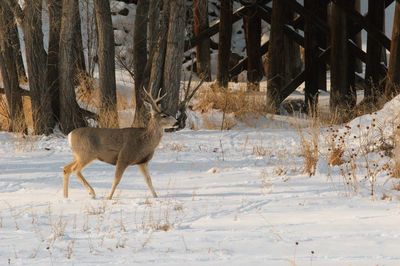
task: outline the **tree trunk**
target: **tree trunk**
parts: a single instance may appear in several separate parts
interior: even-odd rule
[[[211,81],[210,46],[210,39],[205,37],[196,47],[196,67],[198,76],[206,81]],[[208,0],[193,0],[194,26],[194,35],[197,36],[204,30],[208,28],[209,24],[208,17]]]
[[[258,13],[257,6],[253,6],[243,18],[246,46],[246,52],[248,57],[247,72],[247,82],[248,80],[247,89],[251,91],[253,90],[259,91],[259,83],[262,78],[262,66],[260,49],[261,43],[261,19]]]
[[[86,75],[86,66],[84,53],[82,37],[81,22],[81,20],[79,8],[79,3],[78,5],[74,7],[75,17],[76,20],[74,32],[75,36],[74,37],[75,42],[74,47],[74,53],[76,53],[75,59],[75,63],[78,70],[76,74]],[[77,79],[76,75],[74,79],[76,83],[77,82],[76,77]]]
[[[59,98],[61,112],[60,115],[60,128],[63,133],[67,134],[75,128],[86,126],[86,122],[81,113],[78,105],[76,101],[74,78],[76,71],[76,53],[73,52],[75,43],[76,29],[76,9],[79,5],[78,0],[63,0],[62,16],[61,23],[59,55],[59,62],[60,78],[59,82],[60,90],[60,100]]]
[[[151,69],[149,85],[148,86],[153,96],[156,96],[163,85],[163,75],[167,42],[169,23],[170,11],[169,0],[164,0],[163,3],[162,13],[160,22],[160,26],[158,38],[156,46],[154,47],[154,51],[151,55]]]
[[[20,94],[19,85],[18,69],[15,63],[17,58],[18,51],[14,45],[11,35],[15,34],[15,29],[14,18],[11,10],[6,6],[0,6],[0,72],[3,79],[4,88],[6,96],[9,116],[9,131],[16,132],[22,132],[26,131],[26,126],[22,101],[22,95]]]
[[[393,97],[400,92],[400,2],[397,0],[395,8],[395,13],[393,25],[392,38],[391,46],[389,63],[389,67],[387,75],[387,79],[385,93],[387,97]]]
[[[232,23],[232,4],[231,0],[221,0],[220,15],[219,33],[218,56],[217,79],[218,86],[227,88],[229,80],[229,64],[231,52]]]
[[[16,52],[16,58],[15,62],[16,62],[19,79],[22,81],[27,82],[27,78],[25,69],[23,61],[20,43],[18,28],[14,18],[12,22],[12,31],[10,35],[10,40],[13,47]]]
[[[285,63],[284,56],[284,49],[285,45],[284,36],[284,32],[285,14],[287,14],[286,5],[283,1],[279,0],[273,0],[273,8],[271,22],[271,26],[269,44],[268,70],[267,77],[268,81],[267,86],[267,106],[272,113],[277,111],[282,100],[281,94],[284,84]]]
[[[56,121],[60,121],[60,109],[59,76],[58,66],[59,62],[59,52],[60,34],[61,26],[62,4],[62,0],[48,0],[49,20],[49,41],[48,45],[47,68],[47,86],[51,93],[51,100],[54,117]],[[71,19],[71,23],[75,22],[76,18]]]
[[[186,11],[185,0],[176,0],[174,1],[170,1],[170,10],[168,34],[167,41],[166,54],[164,68],[164,88],[166,95],[161,104],[164,111],[170,115],[174,115],[178,112],[179,96],[183,56],[184,50],[185,26],[186,19],[185,17]]]
[[[133,64],[134,68],[133,71],[135,75],[135,93],[136,107],[137,113],[135,113],[134,125],[137,127],[144,127],[146,120],[145,108],[143,102],[144,95],[143,88],[144,68],[147,62],[147,36],[149,4],[148,0],[138,0],[136,11],[136,15],[134,25],[134,30],[133,57]]]
[[[99,76],[100,98],[101,103],[100,112],[100,126],[105,127],[118,127],[118,122],[116,90],[115,67],[115,60],[114,37],[112,22],[111,17],[110,4],[108,0],[95,0],[94,3],[98,34],[98,58]]]
[[[355,80],[350,75],[354,76],[352,65],[354,66],[353,58],[350,54],[347,39],[348,41],[348,20],[345,12],[338,5],[334,4],[332,5],[331,32],[331,83],[330,106],[332,112],[338,111],[341,115],[348,111],[356,104],[356,96],[354,87],[352,87],[352,80]],[[354,6],[354,2],[349,0],[350,3],[345,3]]]
[[[382,56],[382,52],[383,48],[382,45],[368,34],[367,43],[367,51],[365,80],[368,83],[364,92],[364,98],[373,102],[375,102],[377,97],[379,93],[379,84],[383,77],[380,73],[380,68]],[[384,22],[385,4],[383,0],[368,0],[368,13],[367,17],[368,21],[378,29],[383,31]]]
[[[148,20],[149,18],[148,27],[148,51],[149,57],[154,54],[154,49],[157,45],[158,36],[160,32],[160,16],[161,0],[152,0],[149,5],[149,9]],[[151,59],[150,57],[149,60]]]
[[[46,67],[47,56],[43,44],[42,19],[42,0],[32,0],[25,2],[23,26],[28,74],[34,129],[34,134],[48,134],[52,133],[54,125],[54,119],[51,104],[52,97],[50,92],[47,87],[47,83],[46,78],[47,74]]]

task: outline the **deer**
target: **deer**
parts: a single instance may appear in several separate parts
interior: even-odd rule
[[[144,89],[146,95],[149,101],[144,100],[145,106],[149,109],[150,117],[147,125],[143,128],[94,128],[86,127],[75,129],[68,134],[68,141],[74,157],[74,160],[63,168],[63,186],[64,198],[68,198],[69,177],[71,173],[75,173],[78,179],[88,191],[92,198],[96,197],[94,189],[90,185],[84,177],[81,172],[84,168],[92,162],[98,160],[115,166],[115,175],[109,195],[107,199],[111,200],[125,170],[132,165],[137,165],[144,178],[147,185],[153,197],[156,198],[157,194],[153,186],[148,167],[148,164],[161,140],[164,130],[177,127],[177,120],[172,116],[164,112],[159,104],[166,95],[160,96],[161,89],[156,100]]]

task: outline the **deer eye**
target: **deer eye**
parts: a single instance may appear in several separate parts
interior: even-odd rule
[[[163,118],[166,118],[168,116],[165,114],[161,114],[162,119]]]

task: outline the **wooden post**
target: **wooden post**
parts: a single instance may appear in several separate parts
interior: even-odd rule
[[[248,81],[247,88],[250,92],[252,90],[259,91],[259,83],[262,78],[262,72],[261,65],[262,67],[260,50],[261,42],[261,19],[258,10],[257,6],[254,5],[249,7],[249,9],[243,19],[246,44],[246,52],[248,57],[247,66],[247,79]]]
[[[319,75],[318,76],[318,86],[319,90],[327,91],[327,65],[325,60],[320,59],[318,62]],[[319,1],[320,4],[316,7],[317,9],[317,13],[322,20],[326,22],[327,22],[328,18],[328,7],[329,1],[325,0],[321,1]],[[322,49],[326,49],[327,47],[327,41],[328,37],[326,33],[324,32],[318,32],[317,34],[318,44]]]
[[[210,38],[204,38],[196,47],[196,67],[198,76],[206,81],[211,81],[211,74],[210,51]],[[207,29],[209,25],[208,18],[208,0],[193,0],[194,26],[194,35],[197,37],[203,30]]]
[[[400,1],[396,1],[395,14],[393,24],[392,38],[390,54],[389,67],[387,75],[387,81],[386,85],[385,94],[392,97],[396,95],[400,92]]]
[[[283,60],[285,60],[285,69],[283,77],[283,83],[285,86],[288,84],[302,71],[303,65],[300,54],[300,47],[298,43],[296,43],[292,35],[288,33],[285,28],[284,43],[284,55]],[[293,21],[295,13],[289,9],[285,9],[285,24]]]
[[[217,82],[219,86],[224,87],[228,87],[229,77],[229,62],[231,51],[232,24],[232,4],[231,0],[221,0],[220,15],[219,34],[218,57]]]
[[[367,45],[366,71],[365,78],[367,86],[364,92],[364,96],[366,100],[370,100],[374,101],[380,92],[378,87],[379,83],[383,77],[381,75],[379,70],[381,62],[382,54],[382,45],[368,34]],[[384,27],[384,21],[385,5],[384,0],[368,0],[368,13],[367,17],[369,22],[377,28],[383,31]]]
[[[348,39],[348,20],[345,12],[338,4],[334,3],[332,5],[331,30],[331,81],[330,107],[332,112],[338,111],[341,113],[349,110],[356,104],[356,97],[354,89],[351,86],[352,79],[350,75],[350,71],[352,67],[351,57],[347,41]],[[354,9],[354,1],[347,1],[342,1],[347,5],[353,5]]]
[[[316,27],[311,20],[306,18],[305,21],[304,33],[305,37],[305,104],[309,114],[314,115],[316,111],[318,100],[319,79],[319,75],[318,52],[319,54],[318,45],[318,32]],[[305,0],[304,3],[305,8],[317,15],[319,0]]]
[[[353,38],[354,41],[357,46],[362,49],[362,37],[361,32],[358,32]],[[356,59],[355,66],[356,72],[358,73],[362,73],[363,71],[362,66],[362,62],[360,59]],[[355,0],[355,8],[357,12],[361,13],[361,0]]]
[[[278,110],[279,105],[283,99],[280,94],[284,85],[284,79],[283,79],[285,68],[284,59],[284,29],[286,9],[286,5],[285,1],[279,0],[273,0],[273,7],[271,21],[271,26],[269,44],[268,70],[267,77],[268,81],[267,86],[267,107],[270,108],[270,111],[275,112]]]

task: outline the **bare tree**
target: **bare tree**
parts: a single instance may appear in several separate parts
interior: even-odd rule
[[[76,71],[78,70],[76,66],[77,56],[74,50],[76,31],[76,9],[78,9],[78,0],[63,0],[63,4],[61,24],[60,41],[59,63],[60,77],[59,86],[60,84],[60,108],[62,111],[60,115],[60,128],[63,133],[67,134],[75,128],[86,126],[85,120],[76,101],[76,97],[74,85],[74,79]]]
[[[110,4],[108,0],[94,0],[95,13],[98,33],[98,55],[99,77],[100,95],[101,99],[100,116],[110,118],[106,120],[111,124],[104,124],[100,126],[118,127],[118,117],[116,105],[117,102],[116,93],[115,64],[115,55],[114,38],[113,27],[111,17]]]
[[[22,98],[19,87],[19,83],[18,70],[16,65],[17,55],[18,52],[12,42],[11,35],[15,33],[15,26],[13,14],[7,5],[0,5],[0,72],[3,79],[4,88],[6,96],[9,113],[9,131],[26,131],[26,126],[23,109]]]
[[[49,20],[49,40],[48,45],[47,68],[47,86],[50,91],[51,95],[51,102],[54,116],[56,121],[60,121],[60,104],[59,81],[59,75],[58,66],[60,35],[61,26],[62,4],[62,0],[48,0]],[[77,20],[74,17],[73,20]],[[75,21],[71,21],[72,24]]]
[[[152,49],[151,55],[151,59],[149,89],[152,93],[152,95],[156,95],[159,90],[163,85],[163,73],[165,56],[166,52],[168,31],[169,26],[170,8],[168,0],[164,0],[162,6],[162,12],[160,18],[159,34],[157,40],[157,42]]]
[[[211,81],[211,72],[210,65],[211,67],[210,58],[210,42],[209,38],[206,38],[200,42],[196,47],[196,62],[197,74],[201,77],[205,79],[205,81]],[[197,37],[203,30],[207,29],[209,25],[208,16],[208,0],[193,0],[194,18],[194,33]]]
[[[143,89],[142,89],[144,74],[145,67],[147,63],[147,35],[149,6],[149,2],[146,0],[138,0],[135,19],[134,28],[133,58],[134,73],[135,87],[136,111],[135,115],[134,124],[137,127],[144,126],[146,118],[144,113],[146,113],[145,108],[143,101]]]
[[[33,118],[34,134],[49,134],[53,131],[54,121],[51,105],[51,94],[47,86],[46,78],[47,74],[46,67],[47,55],[44,49],[43,41],[42,22],[42,0],[36,0],[26,1],[23,10],[17,0],[1,0],[1,4],[4,5],[4,1],[9,5],[15,16],[22,26],[24,34],[29,83],[31,101],[32,105],[32,114]]]
[[[164,82],[163,86],[167,96],[163,99],[162,104],[163,109],[168,113],[173,115],[177,114],[179,102],[179,93],[184,49],[185,27],[186,18],[185,20],[186,7],[184,0],[176,0],[174,1],[170,1],[170,9],[169,24],[167,42],[166,54],[164,68]]]

